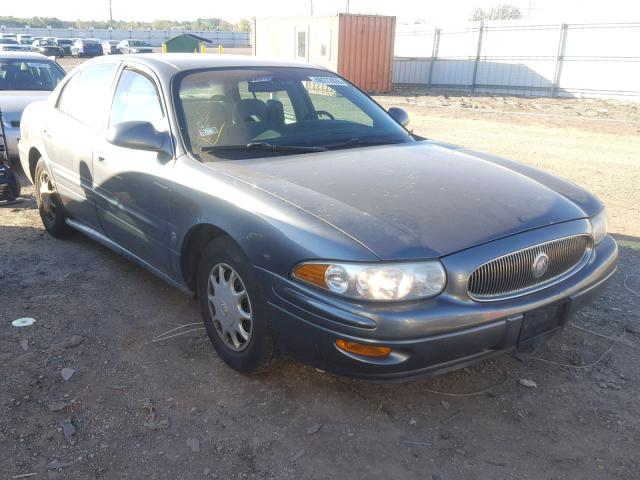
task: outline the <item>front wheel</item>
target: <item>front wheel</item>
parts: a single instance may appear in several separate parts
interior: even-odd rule
[[[63,206],[49,171],[42,157],[37,163],[35,175],[35,189],[38,208],[41,219],[46,231],[54,237],[62,237],[69,232],[69,228],[65,222],[66,216]]]
[[[229,238],[220,238],[212,241],[204,250],[199,265],[197,286],[202,316],[208,336],[220,357],[235,370],[245,373],[251,373],[268,367],[276,357],[276,350],[270,323],[267,317],[260,287],[241,250]]]

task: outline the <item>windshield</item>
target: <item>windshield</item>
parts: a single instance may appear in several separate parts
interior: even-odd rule
[[[130,46],[137,47],[144,47],[149,46],[147,42],[138,40],[130,40],[129,43]]]
[[[56,42],[57,44],[62,45],[68,45],[72,43],[72,41],[68,39],[57,39]]]
[[[9,38],[0,38],[0,44],[18,44],[17,40]]]
[[[40,40],[39,43],[40,46],[51,46],[55,45],[52,41],[48,40]]]
[[[335,74],[324,70],[278,67],[254,69],[215,69],[186,74],[179,82],[178,94],[182,112],[181,120],[183,135],[192,152],[204,160],[209,160],[213,157],[227,159],[246,158],[286,153],[300,153],[305,150],[311,151],[408,142],[414,141],[411,135],[366,95]]]
[[[19,59],[6,59],[0,59],[0,91],[15,90],[31,90],[52,91],[64,76],[64,73],[51,62],[35,60]]]

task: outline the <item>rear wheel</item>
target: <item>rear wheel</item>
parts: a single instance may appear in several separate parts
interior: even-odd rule
[[[215,349],[222,359],[234,369],[244,373],[251,373],[268,367],[277,356],[270,323],[266,316],[261,290],[241,250],[229,238],[220,238],[212,241],[205,249],[199,262],[198,279],[198,293],[203,320],[209,337]]]
[[[39,213],[44,226],[47,232],[55,237],[61,237],[68,233],[70,229],[65,222],[66,216],[63,206],[52,179],[49,171],[43,159],[39,159],[37,164],[35,175],[35,185],[36,197]]]

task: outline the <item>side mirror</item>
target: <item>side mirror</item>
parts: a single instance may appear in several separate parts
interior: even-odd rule
[[[125,148],[140,150],[159,152],[170,154],[169,137],[167,133],[163,132],[158,132],[150,122],[140,121],[131,121],[116,124],[108,130],[106,138],[111,144]]]
[[[410,120],[408,113],[404,109],[396,107],[392,107],[388,109],[388,113],[396,122],[405,127],[409,124]]]

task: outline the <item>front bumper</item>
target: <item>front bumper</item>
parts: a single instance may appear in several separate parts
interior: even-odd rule
[[[540,291],[519,297],[495,302],[478,302],[457,296],[455,280],[451,280],[443,294],[431,300],[388,305],[349,302],[259,269],[265,285],[272,285],[271,291],[266,292],[268,315],[272,323],[280,350],[285,354],[321,369],[356,378],[389,381],[442,373],[521,346],[557,332],[573,313],[600,295],[615,272],[618,253],[616,241],[608,235],[594,250],[589,262],[580,270],[566,280]],[[334,343],[339,338],[366,344],[392,347],[392,354],[384,358],[363,357],[341,351]],[[528,317],[526,340],[523,320],[528,312],[537,311],[554,305],[559,307],[556,324],[532,325]],[[452,261],[443,260],[446,266],[472,254],[481,257],[482,246],[452,256]],[[531,236],[529,232],[509,238],[508,245]],[[554,228],[547,228],[545,235],[553,234]],[[582,221],[575,221],[573,226],[579,229]]]

